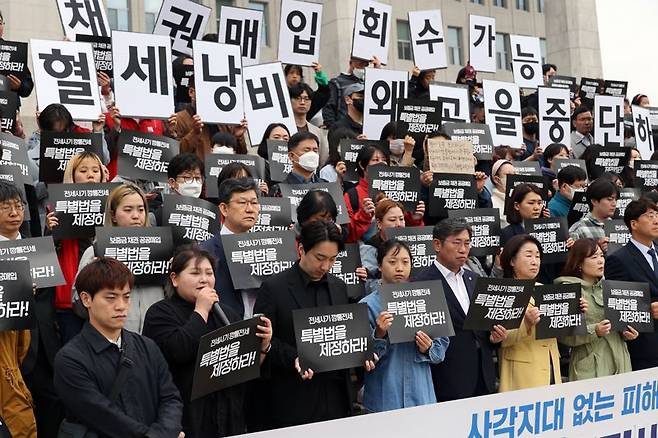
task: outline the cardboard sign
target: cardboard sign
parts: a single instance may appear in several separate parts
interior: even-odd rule
[[[291,267],[299,259],[295,245],[295,233],[292,229],[283,231],[273,231],[235,234],[231,235],[222,235],[221,237],[227,262],[235,290],[259,288],[264,280],[271,275],[279,273]]]
[[[641,199],[642,194],[642,190],[639,188],[620,188],[619,198],[617,200],[615,211],[613,218],[623,219],[626,208],[630,202]]]
[[[414,212],[420,200],[419,196],[420,192],[420,170],[415,167],[389,166],[381,165],[367,166],[367,179],[369,186],[369,197],[374,200],[376,199],[378,194],[382,191],[390,200],[401,202],[407,211]]]
[[[101,133],[76,133],[66,132],[58,133],[50,131],[41,131],[40,147],[39,180],[46,183],[60,183],[63,181],[64,173],[69,160],[76,154],[87,151],[95,153],[99,157],[103,157],[102,148],[102,142],[103,138]]]
[[[408,11],[408,19],[411,37],[411,43],[414,63],[421,71],[447,68],[447,62],[445,41],[441,11],[438,9],[432,10]]]
[[[594,101],[594,142],[606,146],[624,146],[624,132],[623,125],[624,105],[622,97],[596,95]]]
[[[84,35],[76,35],[76,42],[86,42],[91,43],[96,71],[99,73],[106,73],[111,79],[113,76],[112,48],[111,37]]]
[[[444,140],[437,138],[428,138],[428,155],[430,170],[435,173],[447,173],[466,174],[473,175],[475,171],[473,157],[473,146],[469,141]]]
[[[267,140],[268,159],[270,174],[270,180],[274,182],[280,182],[285,180],[287,176],[292,170],[292,163],[288,156],[288,150],[287,141],[277,140]]]
[[[35,328],[37,322],[34,307],[33,289],[29,263],[24,260],[13,260],[11,261],[4,261],[0,265],[0,332],[12,330],[23,330]]]
[[[338,183],[318,183],[296,184],[281,184],[279,185],[283,199],[288,198],[291,205],[291,218],[293,222],[297,222],[297,207],[305,195],[312,190],[321,190],[329,193],[336,204],[338,211],[338,215],[336,219],[336,223],[341,224],[346,224],[350,222],[349,216],[341,188]]]
[[[161,196],[163,200],[162,211],[162,225],[170,227],[174,244],[177,246],[188,243],[195,242],[203,242],[210,239],[220,231],[220,214],[218,206],[204,200],[190,197],[173,194],[165,194]]]
[[[640,160],[634,160],[634,167],[635,175],[634,173],[635,186],[649,188],[658,186],[658,161]]]
[[[571,112],[570,107],[570,103],[569,90],[562,88],[538,87],[539,133],[539,138],[543,144],[548,145],[553,143],[570,144],[571,121],[570,116]]]
[[[478,71],[496,73],[496,35],[495,18],[475,15],[469,15],[469,63]]]
[[[567,76],[554,75],[550,77],[548,86],[555,88],[562,88],[569,89],[569,96],[570,100],[574,100],[578,91],[579,86],[578,85],[575,77]]]
[[[164,0],[154,26],[153,34],[169,36],[171,39],[171,46],[173,54],[178,55],[183,54],[192,55],[193,41],[199,39],[203,36],[206,26],[212,12],[211,8],[205,6],[190,0]]]
[[[609,243],[613,243],[619,245],[624,245],[630,241],[631,234],[623,219],[613,219],[604,221],[604,226],[605,236],[609,238]]]
[[[645,283],[606,280],[603,280],[603,297],[605,305],[604,312],[605,318],[611,321],[611,331],[622,332],[627,330],[627,326],[631,326],[640,333],[649,333],[654,332],[654,323],[651,314],[651,298],[649,290],[649,285]]]
[[[217,329],[200,337],[190,399],[193,400],[229,387],[260,377],[260,361],[261,339],[256,335],[260,317],[255,317]]]
[[[30,169],[27,152],[27,146],[24,140],[5,132],[0,132],[0,149],[2,152],[0,156],[0,165],[8,165],[18,167],[23,178],[23,183],[29,185],[34,185],[35,176],[32,175]]]
[[[410,247],[412,258],[412,264],[411,277],[414,277],[419,272],[433,263],[436,257],[433,245],[433,226],[421,226],[417,227],[406,227],[384,228],[386,239],[396,239],[406,243]]]
[[[526,309],[530,300],[534,285],[534,280],[523,280],[490,278],[478,277],[464,324],[464,330],[480,330],[491,331],[494,325],[500,325],[509,330],[519,328],[524,317]]]
[[[493,155],[493,142],[489,126],[485,124],[465,123],[445,123],[443,126],[444,131],[455,141],[467,141],[471,143],[473,148],[473,153],[478,161],[487,161],[492,159]]]
[[[14,75],[21,79],[24,78],[27,65],[27,60],[28,44],[23,42],[19,42],[3,40],[0,43],[0,75],[8,76],[9,75]]]
[[[357,161],[358,152],[364,147],[373,146],[383,150],[381,142],[374,140],[362,140],[345,138],[340,140],[339,146],[339,150],[342,161],[346,164],[346,171],[343,177],[343,181],[358,182],[360,178]]]
[[[557,338],[567,336],[587,335],[587,326],[584,313],[580,310],[581,284],[558,284],[553,285],[535,286],[533,294],[535,305],[539,309],[540,315],[540,319],[536,327],[536,339],[544,339]]]
[[[429,215],[433,217],[447,217],[450,210],[471,210],[477,207],[478,194],[475,185],[475,179],[473,175],[446,173],[433,174],[433,180],[429,192]]]
[[[107,18],[106,11],[102,0],[57,0],[57,4],[61,21],[66,37],[70,41],[74,41],[77,35],[110,36],[111,29]]]
[[[330,273],[340,278],[347,286],[348,297],[354,300],[358,300],[365,295],[365,285],[356,274],[356,269],[363,266],[361,262],[359,244],[355,243],[347,243],[344,250],[339,252],[337,257],[330,271]]]
[[[218,39],[219,43],[234,45],[240,46],[242,58],[242,65],[246,66],[257,65],[260,61],[260,54],[263,43],[262,34],[265,24],[263,11],[229,6],[221,5],[219,16],[218,35]]]
[[[205,160],[205,177],[206,197],[215,199],[218,195],[218,177],[223,168],[230,163],[235,162],[241,163],[247,166],[252,177],[257,180],[264,180],[265,176],[265,162],[260,156],[254,155],[228,154],[216,154],[207,154]]]
[[[0,241],[0,260],[25,260],[29,262],[30,270],[30,275],[37,288],[42,288],[62,285],[66,283],[61,270],[54,244],[52,236],[29,238],[13,240]]]
[[[279,30],[278,60],[283,63],[310,66],[314,63],[318,63],[320,54],[320,42],[322,22],[322,5],[298,0],[281,0],[281,16]]]
[[[542,57],[541,56],[540,41],[538,37],[534,37],[517,35],[509,35],[512,60],[512,68],[514,76],[514,81],[520,88],[536,88],[543,85],[543,74],[541,64]]]
[[[454,336],[454,331],[441,280],[428,281],[392,284],[382,284],[380,291],[383,308],[393,315],[393,322],[388,331],[389,340],[392,344],[404,342],[414,342],[417,331],[423,331],[431,338]]]
[[[568,253],[567,242],[569,238],[569,232],[566,217],[549,217],[527,220],[524,221],[524,228],[526,233],[536,238],[541,244],[544,264],[557,263],[566,261]]]
[[[13,132],[15,128],[18,105],[18,97],[16,93],[9,91],[0,91],[0,130],[4,131]]]
[[[425,99],[398,99],[397,106],[397,130],[396,134],[397,138],[403,138],[408,135],[414,138],[416,145],[420,146],[427,135],[441,128],[441,106],[438,102],[428,101]]]
[[[622,171],[624,167],[629,161],[631,149],[626,147],[612,146],[604,146],[602,147],[594,147],[592,157],[593,162],[591,179],[595,179],[605,172],[612,172],[618,174]]]
[[[112,190],[120,185],[119,183],[81,183],[79,184],[52,184],[48,185],[49,202],[59,221],[59,225],[53,229],[53,238],[58,239],[73,239],[94,237],[95,233],[95,227],[104,225],[104,215],[107,197]]]
[[[503,145],[508,145],[513,148],[518,149],[523,146],[522,125],[519,89],[516,84],[489,80],[484,80],[483,84],[486,121],[491,130],[494,146]]]
[[[466,123],[470,122],[470,116],[469,93],[467,85],[436,82],[431,82],[429,88],[430,99],[439,102],[439,112],[442,123]]]
[[[383,69],[365,68],[363,128],[363,133],[369,138],[374,139],[379,138],[382,130],[385,125],[390,122],[395,121],[396,111],[396,105],[398,100],[407,97],[408,73],[405,71],[387,70]]]
[[[118,156],[118,174],[129,179],[150,181],[166,183],[168,179],[167,170],[170,162],[179,152],[179,141],[166,137],[142,132],[122,130],[117,140]]]
[[[391,5],[370,0],[358,0],[356,8],[353,36],[352,57],[367,60],[377,57],[384,65],[388,64],[388,48],[390,40],[390,33],[392,18],[392,7]]]
[[[500,211],[496,208],[481,208],[477,209],[448,210],[448,218],[460,218],[470,225],[472,231],[470,239],[471,243],[470,247],[469,256],[478,257],[497,254],[501,246],[500,241]]]
[[[290,229],[292,224],[291,205],[290,201],[284,198],[268,197],[263,197],[259,199],[260,206],[260,210],[257,221],[249,231],[251,232],[270,231],[281,231]]]

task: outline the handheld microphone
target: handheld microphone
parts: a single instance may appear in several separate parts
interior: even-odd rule
[[[212,310],[214,314],[218,317],[223,324],[227,326],[230,325],[230,321],[228,319],[226,315],[218,303],[219,302],[215,302],[212,306]]]

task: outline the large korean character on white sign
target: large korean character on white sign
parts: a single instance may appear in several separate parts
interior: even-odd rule
[[[486,17],[474,15],[470,15],[469,23],[469,44],[470,64],[478,71],[491,72],[496,73],[496,41],[495,18]]]
[[[244,114],[241,54],[239,46],[202,41],[194,41],[194,69],[197,112],[204,122],[209,123],[240,124]]]
[[[369,60],[376,56],[383,64],[388,64],[388,48],[390,37],[392,6],[390,5],[370,0],[358,0],[356,10],[353,38],[352,56],[360,59]]]
[[[372,139],[379,138],[382,128],[388,123],[395,119],[396,110],[395,106],[398,99],[407,97],[407,89],[408,73],[404,71],[400,71],[370,68],[366,68],[365,81],[365,93],[363,121],[363,134]]]
[[[554,143],[566,144],[570,144],[570,90],[567,88],[543,87],[538,87],[539,133],[539,138],[542,144],[547,145]]]
[[[61,20],[66,36],[69,41],[76,41],[76,35],[85,35],[110,37],[110,28],[104,5],[102,0],[57,0],[57,4]]]
[[[440,69],[447,68],[447,63],[445,43],[441,11],[437,10],[414,11],[408,13],[410,31],[411,35],[413,56],[415,65],[421,70]]]
[[[605,146],[610,145],[623,146],[624,142],[623,113],[623,97],[619,96],[606,96],[596,94],[594,100],[594,142]]]
[[[281,64],[280,62],[243,67],[244,97],[244,106],[246,117],[249,122],[249,134],[252,144],[256,144],[261,140],[266,129],[270,123],[277,122],[285,124],[291,135],[297,132],[297,129]]]
[[[430,100],[437,100],[440,104],[441,123],[456,122],[470,122],[470,112],[468,92],[468,87],[464,85],[435,82],[431,82],[429,89]]]
[[[226,6],[221,6],[220,20],[219,24],[218,39],[220,43],[240,45],[242,53],[242,64],[246,66],[258,64],[260,62],[260,58],[263,24],[264,20],[262,11]]]
[[[97,120],[102,111],[100,103],[100,98],[97,77],[91,44],[75,42],[38,40],[30,40],[37,87],[37,99],[40,110],[53,103],[59,103],[66,106],[75,120]]]
[[[173,84],[171,42],[169,36],[130,33],[114,31],[112,35],[112,51],[114,66],[115,96],[116,105],[120,110],[122,115],[128,117],[166,119],[174,112]]]
[[[279,35],[278,60],[283,63],[309,66],[319,61],[320,39],[322,20],[322,5],[298,0],[282,0]]]
[[[192,55],[192,42],[201,38],[204,32],[211,13],[211,9],[207,7],[190,0],[164,0],[154,27],[153,34],[170,36],[172,45],[172,52],[176,55],[185,54]]]
[[[507,145],[517,149],[523,146],[520,100],[519,89],[517,85],[512,83],[488,80],[484,80],[483,83],[486,123],[490,126],[494,146],[503,145]]]
[[[541,64],[541,54],[539,38],[533,37],[514,35],[510,35],[510,41],[514,79],[515,83],[522,88],[535,88],[543,85],[543,74]]]
[[[647,160],[651,158],[655,150],[654,140],[653,136],[652,127],[650,120],[650,109],[634,105],[632,107],[632,112],[635,136],[636,144],[642,158],[642,159]]]

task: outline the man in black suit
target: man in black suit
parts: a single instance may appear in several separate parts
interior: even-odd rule
[[[658,259],[656,255],[656,246],[654,242],[658,237],[658,207],[649,200],[643,198],[629,203],[625,211],[624,220],[631,233],[631,240],[622,248],[607,256],[605,264],[605,278],[611,280],[642,282],[648,283],[652,302],[651,311],[654,322],[654,333],[641,333],[637,339],[627,342],[633,370],[639,370],[658,366],[658,325],[655,320],[658,319]]]
[[[254,289],[235,290],[227,262],[222,241],[222,235],[242,233],[248,232],[257,221],[260,209],[258,197],[258,187],[252,178],[236,178],[223,181],[218,188],[219,207],[223,220],[221,231],[211,239],[201,244],[201,248],[211,253],[218,260],[215,269],[217,282],[216,289],[222,303],[230,307],[243,318],[251,318],[258,290]]]
[[[507,337],[507,331],[501,326],[495,326],[492,332],[463,330],[463,327],[478,275],[463,268],[468,258],[472,230],[468,224],[459,219],[445,219],[435,225],[433,231],[433,239],[436,256],[435,262],[415,276],[414,281],[441,280],[455,331],[455,336],[451,337],[450,344],[443,362],[432,366],[432,374],[437,401],[447,401],[495,393],[496,372],[493,360],[493,349]]]

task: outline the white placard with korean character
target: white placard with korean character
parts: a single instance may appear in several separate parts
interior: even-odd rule
[[[519,89],[517,85],[513,83],[488,80],[483,80],[485,112],[486,122],[490,128],[494,146],[505,145],[518,149],[523,146],[520,100]]]
[[[154,27],[153,34],[170,36],[172,45],[172,52],[176,55],[183,54],[192,55],[193,41],[200,39],[203,35],[212,10],[207,7],[190,0],[164,0],[162,5]]]
[[[638,149],[643,160],[649,160],[652,156],[655,150],[652,127],[650,120],[650,109],[634,105],[632,107],[632,112],[635,136],[636,146]]]
[[[468,87],[460,84],[454,84],[435,82],[431,82],[429,88],[430,100],[435,100],[440,102],[441,123],[458,122],[470,123],[470,112],[468,91]]]
[[[384,64],[388,64],[388,49],[390,38],[390,32],[392,17],[392,6],[390,5],[370,0],[358,0],[356,9],[354,26],[353,39],[352,56],[364,60],[370,60],[375,56]]]
[[[30,40],[37,92],[38,106],[40,110],[53,103],[58,103],[66,106],[74,120],[97,120],[102,111],[97,77],[91,44],[76,42],[40,40]]]
[[[309,66],[315,62],[319,62],[321,29],[322,25],[322,5],[298,0],[282,0],[281,9],[281,16],[279,34],[278,59],[281,63]]]
[[[496,73],[496,37],[495,18],[473,15],[469,15],[469,55],[470,65],[474,67],[477,71],[489,72]]]
[[[412,11],[408,13],[414,63],[421,70],[440,69],[447,68],[447,62],[444,32],[441,11],[437,9],[438,10]]]
[[[545,87],[538,87],[539,137],[544,145],[548,145],[553,143],[570,144],[570,90],[566,88]]]
[[[244,94],[244,109],[249,125],[248,131],[252,144],[256,144],[261,140],[268,125],[274,122],[284,123],[292,135],[297,132],[297,128],[291,106],[289,94],[282,67],[280,62],[243,67]]]
[[[76,41],[76,35],[88,35],[109,37],[111,32],[104,5],[102,0],[57,0],[57,4],[63,28],[66,36],[69,41]]]
[[[514,81],[520,88],[536,88],[543,85],[543,73],[541,63],[541,52],[539,38],[526,36],[514,35],[510,35],[510,44]]]
[[[195,80],[197,113],[205,123],[240,124],[244,114],[242,68],[240,46],[202,41],[194,41],[194,72]]]
[[[389,70],[373,68],[366,68],[364,97],[363,132],[368,138],[372,139],[379,138],[383,127],[388,123],[395,119],[395,106],[398,99],[407,97],[407,89],[408,73],[404,71]]]
[[[166,36],[114,31],[112,35],[112,53],[114,65],[114,77],[116,106],[124,117],[167,119],[174,111],[174,101],[171,44],[170,38]]]
[[[622,96],[606,96],[596,94],[594,100],[594,142],[604,146],[610,145],[623,146],[624,144],[623,112],[624,105]]]
[[[242,53],[242,62],[243,66],[255,65],[260,62],[260,58],[263,27],[264,23],[263,12],[258,10],[226,6],[221,6],[218,39],[220,43],[240,45]]]

